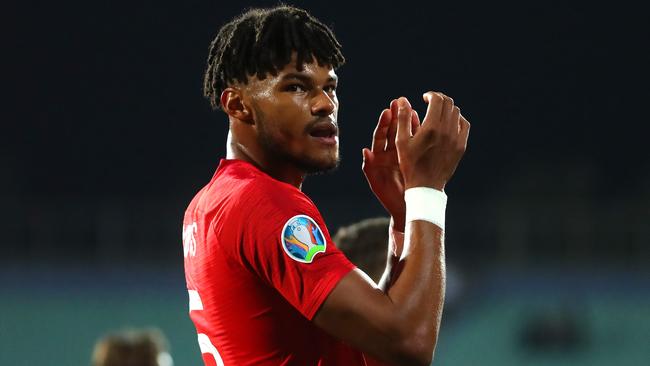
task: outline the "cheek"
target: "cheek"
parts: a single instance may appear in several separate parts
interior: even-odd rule
[[[293,98],[285,98],[269,99],[260,105],[263,112],[263,120],[266,130],[275,134],[287,137],[295,136],[304,134],[304,128],[310,120],[310,109],[307,103],[304,103],[299,97]]]

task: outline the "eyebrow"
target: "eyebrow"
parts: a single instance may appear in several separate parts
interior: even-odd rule
[[[281,77],[281,81],[287,80],[290,79],[297,79],[303,82],[307,83],[311,83],[313,82],[313,78],[304,73],[296,72],[290,72]],[[335,76],[330,76],[326,81],[326,83],[331,82],[337,82],[339,77]]]

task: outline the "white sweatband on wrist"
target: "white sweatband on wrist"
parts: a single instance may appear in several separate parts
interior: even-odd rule
[[[416,220],[422,220],[430,222],[438,226],[444,231],[445,227],[445,213],[447,201],[447,196],[444,192],[428,187],[416,187],[405,190],[404,197],[406,204],[406,223]]]

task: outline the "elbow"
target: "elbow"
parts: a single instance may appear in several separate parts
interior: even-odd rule
[[[424,342],[417,342],[416,340],[416,344],[404,345],[400,351],[399,360],[397,364],[401,365],[424,366],[430,366],[433,359],[433,355],[434,347],[422,344]]]
[[[405,332],[403,337],[396,342],[395,355],[395,364],[400,365],[425,366],[430,366],[432,362],[437,339],[437,334],[428,329],[416,329]]]

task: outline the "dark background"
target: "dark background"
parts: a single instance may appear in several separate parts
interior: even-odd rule
[[[452,96],[472,125],[468,150],[447,190],[449,197],[447,241],[447,259],[466,275],[469,286],[477,279],[504,269],[519,271],[586,271],[585,278],[609,278],[609,270],[643,284],[641,292],[647,294],[650,257],[650,155],[647,151],[650,48],[647,12],[621,4],[478,3],[462,2],[329,2],[297,2],[333,28],[344,48],[347,64],[338,70],[342,165],[335,174],[308,178],[302,188],[319,206],[333,234],[339,226],[385,213],[370,192],[360,169],[362,147],[368,146],[379,113],[393,97],[407,96],[422,116],[421,92],[434,89]],[[32,272],[36,284],[73,267],[89,278],[105,272],[157,268],[182,282],[181,225],[184,208],[195,193],[209,180],[220,158],[225,155],[226,115],[212,111],[200,91],[208,46],[219,26],[249,5],[270,6],[276,2],[74,2],[6,5],[3,62],[4,108],[0,181],[2,263],[7,284]],[[562,274],[549,285],[565,282]]]
[[[647,22],[637,8],[575,5],[432,3],[376,3],[364,7],[343,3],[320,2],[304,4],[316,15],[332,26],[343,44],[348,63],[340,69],[340,112],[342,165],[338,174],[308,179],[303,188],[322,208],[331,229],[382,210],[369,191],[360,170],[360,149],[368,145],[378,113],[393,97],[408,96],[422,114],[421,92],[438,89],[454,97],[473,126],[468,151],[449,189],[452,229],[467,219],[495,227],[489,212],[510,199],[524,217],[547,206],[551,220],[563,215],[570,200],[585,200],[594,216],[611,201],[649,202],[650,156],[646,151],[646,138],[650,131],[644,111],[649,94],[646,84],[650,59]],[[102,260],[97,251],[105,231],[123,231],[121,241],[128,245],[144,230],[156,239],[140,241],[152,259],[172,260],[177,257],[181,216],[187,201],[210,177],[223,151],[228,119],[221,112],[212,112],[200,93],[207,46],[221,23],[240,12],[242,5],[212,2],[192,3],[71,3],[42,5],[23,5],[8,15],[13,20],[8,39],[12,52],[6,52],[10,116],[4,121],[6,141],[1,183],[7,204],[4,235],[11,247],[3,258],[55,260],[72,258]],[[495,244],[486,238],[474,238],[463,245],[478,250]],[[45,236],[57,253],[42,253],[48,250],[36,235]],[[336,212],[332,199],[352,208]],[[473,212],[461,211],[454,203],[461,201]],[[118,216],[121,224],[99,216]],[[546,232],[557,229],[536,221]],[[551,249],[562,237],[543,244]],[[602,223],[615,231],[615,223]],[[457,256],[471,255],[459,249]]]

